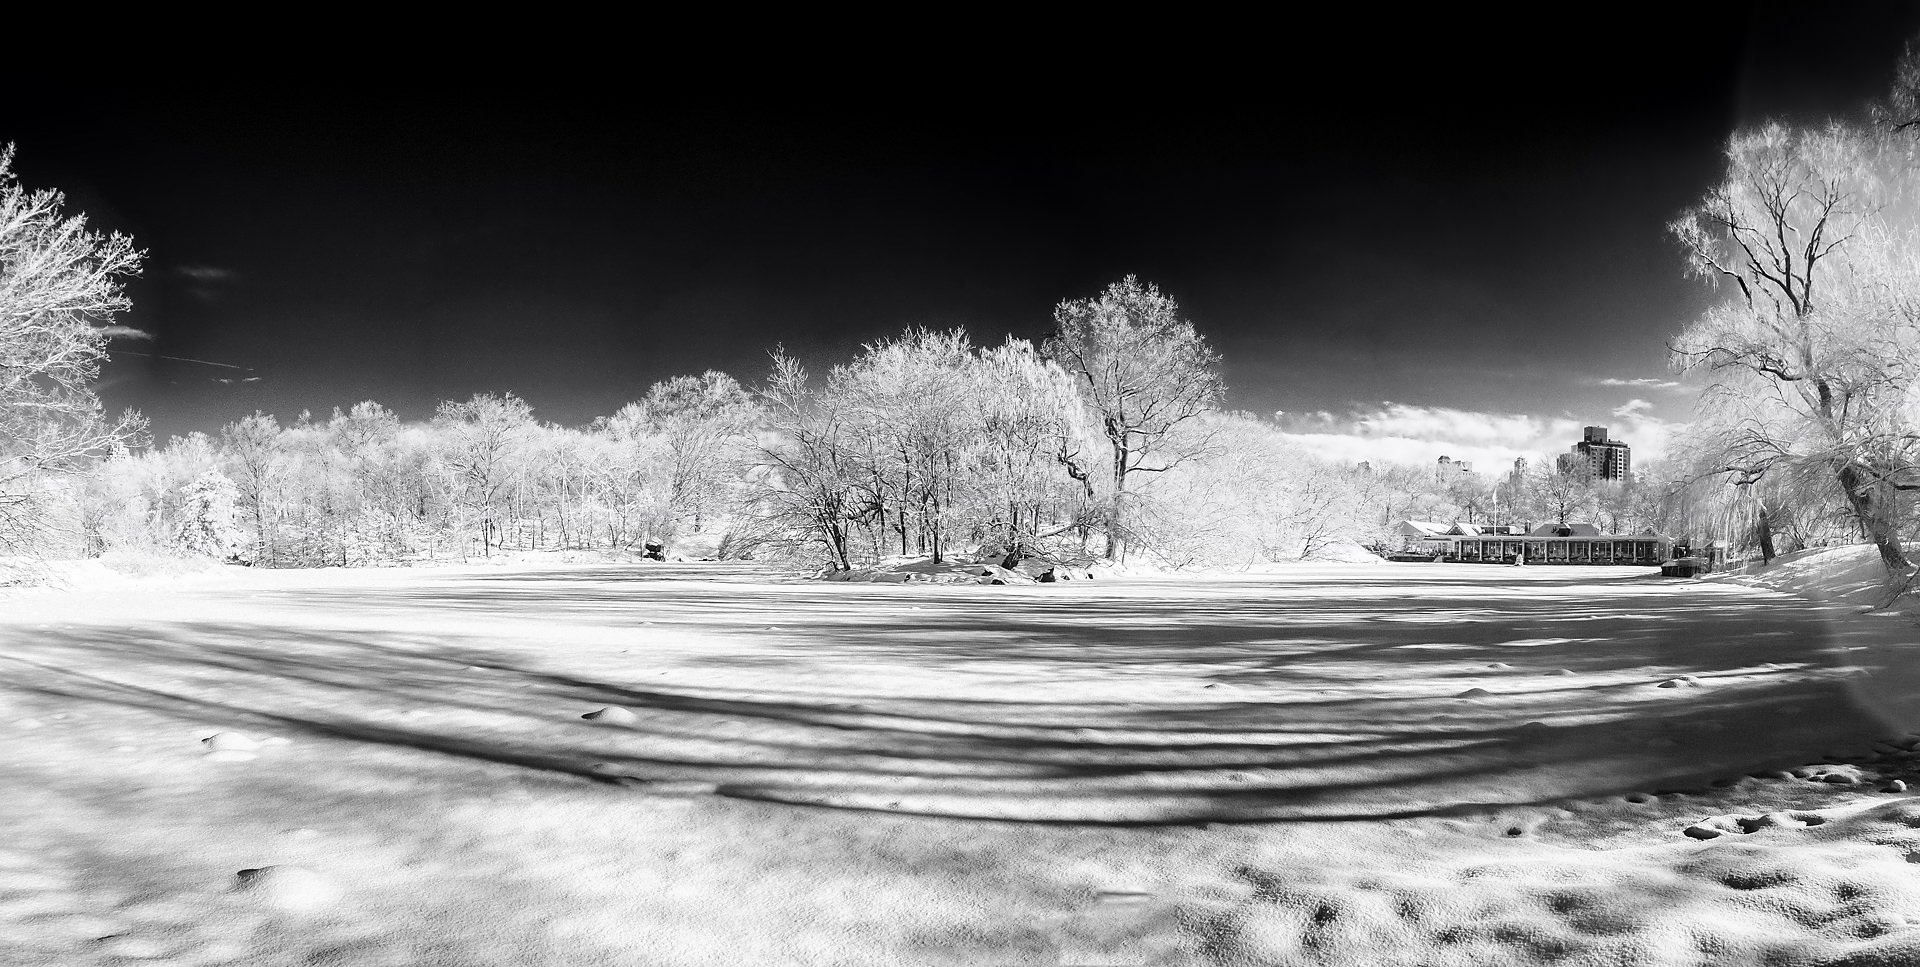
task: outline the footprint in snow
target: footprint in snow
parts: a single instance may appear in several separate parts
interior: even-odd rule
[[[1725,815],[1712,817],[1688,827],[1682,832],[1692,839],[1709,840],[1732,834],[1749,834],[1771,828],[1804,828],[1821,825],[1827,821],[1825,816],[1815,811],[1782,811],[1753,816]]]

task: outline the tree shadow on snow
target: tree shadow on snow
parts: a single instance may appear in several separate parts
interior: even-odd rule
[[[1033,822],[1164,823],[1392,818],[1703,783],[1718,776],[1804,762],[1830,745],[1884,729],[1852,701],[1848,681],[1829,653],[1836,637],[1819,613],[1781,598],[1681,593],[1656,582],[1534,578],[1515,589],[1417,573],[1418,594],[1399,581],[1300,587],[1276,581],[1022,589],[785,585],[770,593],[610,568],[605,575],[512,575],[426,587],[303,592],[278,604],[312,610],[311,624],[191,622],[39,630],[10,651],[1,688],[23,704],[117,706],[175,719],[586,779],[645,791],[702,783],[725,796],[838,808]],[[752,688],[662,682],[643,654],[620,658],[495,635],[328,630],[322,617],[336,612],[501,615],[624,626],[648,620],[703,635],[702,680],[791,681]],[[876,669],[912,672],[941,693],[866,684],[855,673]],[[939,689],[945,673],[1018,683],[1014,688]],[[604,704],[631,710],[633,721],[611,726],[579,717]]]

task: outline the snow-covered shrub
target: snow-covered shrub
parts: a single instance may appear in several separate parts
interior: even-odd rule
[[[236,488],[233,482],[217,470],[209,470],[183,488],[182,503],[179,522],[174,532],[174,546],[184,552],[224,559],[234,555],[241,545],[243,536],[235,521]]]

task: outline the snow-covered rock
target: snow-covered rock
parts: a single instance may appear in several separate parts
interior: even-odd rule
[[[207,758],[216,761],[246,761],[254,758],[260,743],[249,737],[237,732],[221,731],[201,739]]]
[[[629,725],[638,721],[638,717],[634,712],[619,706],[606,706],[580,715],[583,719],[611,725]]]
[[[340,890],[327,878],[307,868],[291,865],[277,865],[239,871],[235,876],[233,891],[256,901],[285,911],[311,912],[331,905],[340,898]]]

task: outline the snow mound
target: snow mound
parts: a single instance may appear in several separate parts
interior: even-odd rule
[[[216,761],[245,761],[253,759],[261,744],[240,733],[229,731],[221,731],[201,739],[207,758]]]
[[[269,906],[288,911],[303,912],[316,910],[331,905],[339,898],[339,891],[329,880],[315,872],[299,866],[268,866],[240,871],[235,875],[234,891]]]
[[[630,725],[638,722],[639,718],[635,713],[623,707],[617,706],[606,706],[580,715],[582,719],[600,722],[604,724],[617,725]]]
[[[159,585],[200,584],[232,577],[245,568],[229,568],[210,558],[189,555],[145,554],[113,550],[98,558],[71,560],[42,560],[19,557],[0,557],[0,585],[9,595],[82,589],[99,590]]]

